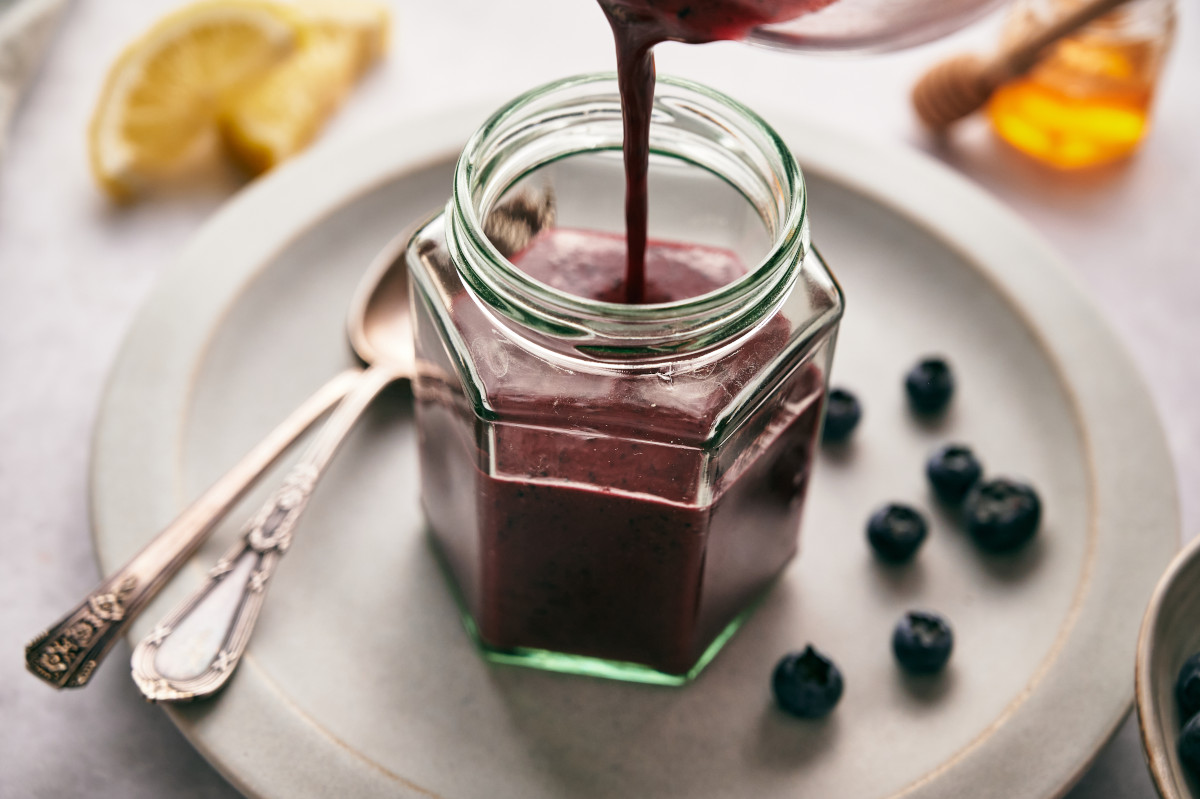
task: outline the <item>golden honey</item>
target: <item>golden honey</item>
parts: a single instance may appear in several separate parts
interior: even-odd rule
[[[1169,46],[1174,23],[1173,3],[1156,0],[1137,0],[1056,44],[1029,73],[999,88],[988,105],[988,114],[996,134],[1015,148],[1047,164],[1066,170],[1110,163],[1133,153],[1147,132],[1149,112],[1163,57]],[[1013,38],[1078,4],[1075,0],[1031,0],[1017,4],[1006,33]]]

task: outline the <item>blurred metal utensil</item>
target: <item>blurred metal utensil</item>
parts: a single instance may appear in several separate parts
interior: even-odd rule
[[[66,0],[0,0],[0,151],[1,153],[8,126],[19,100],[41,61],[67,5]]]

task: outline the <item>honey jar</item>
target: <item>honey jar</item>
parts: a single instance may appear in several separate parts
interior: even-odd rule
[[[1033,69],[996,90],[986,110],[996,133],[1010,145],[1044,163],[1063,169],[1078,169],[1114,162],[1134,152],[1147,132],[1151,101],[1175,30],[1175,0],[1133,0],[1054,44]],[[1040,28],[1078,7],[1083,0],[1016,0],[1005,30],[1006,43],[1024,36],[1031,28]]]

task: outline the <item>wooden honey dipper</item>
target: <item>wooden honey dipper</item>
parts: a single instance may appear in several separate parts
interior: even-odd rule
[[[981,108],[999,86],[1031,69],[1041,58],[1045,48],[1122,4],[1128,0],[1092,0],[1040,30],[1034,31],[1006,47],[990,59],[971,54],[960,55],[939,64],[927,72],[915,85],[912,92],[912,103],[917,114],[925,125],[935,131],[942,131],[955,122]]]

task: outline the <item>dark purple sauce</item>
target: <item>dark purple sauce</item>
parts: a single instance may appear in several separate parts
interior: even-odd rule
[[[761,595],[793,556],[820,413],[823,377],[815,366],[797,367],[715,455],[701,445],[717,414],[787,346],[790,325],[777,316],[712,365],[711,375],[669,385],[651,374],[644,378],[560,372],[540,365],[538,380],[516,382],[516,365],[485,357],[475,360],[491,403],[503,422],[491,423],[489,446],[479,447],[474,413],[448,401],[420,400],[423,498],[434,536],[484,642],[497,650],[540,649],[642,664],[671,674],[686,674],[722,630]],[[536,279],[585,298],[613,301],[621,297],[625,242],[616,235],[552,228],[511,259]],[[646,301],[672,301],[707,293],[744,274],[745,268],[731,251],[651,240],[646,250]],[[457,303],[455,324],[469,342],[494,340],[494,325],[471,303]]]
[[[624,302],[626,253],[627,245],[625,237],[615,234],[566,228],[554,228],[537,235],[523,251],[512,256],[513,262],[532,277],[561,291],[592,299],[616,303]],[[661,303],[696,297],[727,285],[745,274],[746,268],[737,255],[730,250],[668,241],[650,241],[645,251],[645,260],[651,267],[642,288],[642,300],[647,303]]]
[[[692,43],[742,39],[756,26],[786,21],[829,5],[836,0],[598,0],[612,27],[615,40],[624,137],[623,151],[626,177],[625,215],[628,246],[624,301],[628,303],[650,302],[645,295],[650,123],[655,85],[654,45],[670,40]]]

